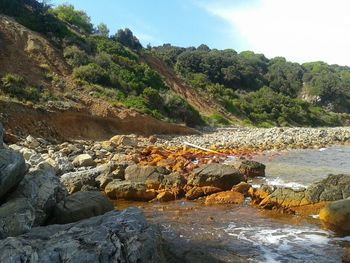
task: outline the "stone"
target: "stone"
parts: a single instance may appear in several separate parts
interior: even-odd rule
[[[50,217],[56,204],[58,203],[66,197],[68,193],[64,186],[61,183],[58,177],[57,178],[53,169],[42,170],[38,169],[28,173],[20,183],[15,191],[9,196],[8,200],[19,198],[26,198],[31,204],[35,211],[35,220],[34,225],[37,226],[44,224],[46,220]]]
[[[108,184],[105,188],[105,192],[108,197],[112,199],[120,199],[136,201],[149,201],[153,199],[157,196],[157,192],[147,189],[147,184],[140,182],[136,182],[126,181],[114,180]]]
[[[0,149],[5,147],[3,147],[4,139],[3,141],[4,137],[4,133],[3,126],[0,122]]]
[[[31,148],[36,148],[40,146],[40,145],[39,141],[32,136],[30,135],[29,134],[26,138],[26,144]]]
[[[101,143],[101,147],[109,152],[114,152],[116,148],[116,144],[110,141],[105,141]]]
[[[198,187],[206,186],[210,186],[222,189],[223,190],[229,190],[235,185],[241,182],[245,181],[244,176],[236,169],[232,166],[221,164],[213,163],[211,164],[205,164],[194,170],[193,174],[189,177],[188,184],[195,186],[200,186]]]
[[[209,205],[216,204],[243,204],[244,202],[244,196],[242,193],[231,191],[224,191],[226,192],[221,192],[217,193],[207,196],[205,200],[205,204]]]
[[[34,226],[35,222],[35,210],[31,204],[30,200],[26,198],[16,198],[18,199],[13,199],[3,204],[0,208],[0,240],[10,236],[16,236],[28,232]]]
[[[322,209],[321,210],[319,214],[322,224],[327,228],[339,234],[344,235],[349,235],[350,233],[350,199],[345,199],[337,201],[331,203],[327,205]]]
[[[251,185],[245,182],[242,182],[232,187],[231,191],[233,191],[241,193],[245,196],[246,196],[250,195],[248,194],[249,190],[251,187]]]
[[[83,167],[96,166],[96,164],[91,155],[87,154],[81,154],[77,156],[76,156],[72,162],[74,166],[79,167]]]
[[[96,216],[101,215],[114,209],[113,204],[103,195],[99,192],[77,192],[67,197],[55,206],[53,216],[53,222],[59,224],[65,224],[74,222]]]
[[[21,262],[29,262],[33,263],[40,262],[68,262],[72,263],[91,262],[107,263],[114,262],[148,262],[153,263],[160,262],[164,262],[160,241],[160,233],[157,227],[149,225],[143,215],[142,211],[136,208],[129,208],[123,211],[112,211],[100,216],[90,218],[79,222],[62,225],[51,225],[32,229],[29,233],[13,238],[8,238],[0,241],[0,262],[12,263]]]
[[[255,161],[249,160],[242,160],[240,164],[238,169],[241,173],[247,177],[264,177],[265,175],[265,170],[266,166],[263,164]]]
[[[27,168],[24,159],[22,155],[14,151],[5,149],[0,149],[0,200],[11,190],[20,183],[24,176],[26,172]]]
[[[170,191],[164,191],[160,193],[156,196],[156,198],[155,199],[160,202],[167,202],[172,201],[177,199],[177,195],[174,192]]]
[[[5,132],[3,135],[3,142],[7,144],[14,144],[18,142],[19,140],[19,138],[15,135],[11,133]],[[1,149],[1,145],[0,147]]]
[[[118,146],[125,146],[136,147],[138,145],[138,141],[137,138],[131,136],[121,135],[116,135],[110,139],[111,142]]]
[[[209,186],[205,186],[203,187],[194,187],[187,191],[185,195],[186,199],[190,200],[194,200],[204,196],[210,195],[222,191],[222,189],[220,188]]]
[[[61,175],[70,172],[74,170],[74,165],[70,162],[68,158],[63,156],[59,156],[55,158],[55,162],[57,163],[57,170],[58,175]]]
[[[95,180],[99,175],[108,174],[111,172],[111,168],[109,164],[105,164],[99,166],[95,168],[82,171],[66,173],[60,177],[60,181],[65,185],[67,189],[70,194],[81,190],[81,189],[84,185],[88,185],[94,187],[99,187],[99,182]]]
[[[164,177],[161,183],[159,188],[162,189],[169,189],[178,188],[182,188],[186,185],[187,181],[184,177],[177,172],[172,173],[167,175],[164,175]]]
[[[153,186],[153,188],[158,189],[159,185],[161,184],[163,180],[165,175],[170,173],[165,168],[154,166],[149,166],[131,165],[126,168],[125,173],[125,180],[127,180],[135,182],[142,182]]]

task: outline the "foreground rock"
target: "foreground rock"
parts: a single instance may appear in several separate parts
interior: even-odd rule
[[[320,219],[324,226],[336,232],[336,233],[343,234],[347,235],[350,234],[350,199],[343,199],[345,200],[340,200],[329,204],[324,207],[320,212]]]
[[[73,165],[77,167],[81,167],[96,166],[96,164],[92,157],[88,154],[83,154],[76,156],[73,161]]]
[[[113,204],[103,195],[99,192],[78,192],[69,196],[56,205],[54,212],[54,217],[51,223],[65,224],[79,221],[88,218],[100,215],[113,210],[114,208]]]
[[[77,263],[86,262],[98,262],[102,263],[117,262],[158,262],[162,261],[162,253],[160,247],[158,230],[147,223],[141,211],[135,208],[130,208],[121,212],[113,211],[107,213],[101,216],[95,217],[75,223],[64,225],[53,225],[45,227],[34,228],[31,232],[14,238],[8,238],[0,241],[0,262],[12,263],[23,262],[29,262],[33,263],[42,262],[58,263],[63,262]]]
[[[205,204],[209,205],[216,204],[243,204],[244,202],[244,196],[242,193],[231,191],[224,191],[226,192],[221,192],[214,194],[211,195],[205,198]]]
[[[300,189],[298,190],[284,187],[268,186],[267,185],[263,186],[259,189],[249,190],[254,203],[264,208],[271,209],[283,209],[287,211],[308,214],[315,213],[319,213],[320,209],[324,207],[327,203],[343,199],[350,197],[350,175],[345,175],[342,174],[338,175],[330,175],[325,179],[311,185],[306,189]]]
[[[194,173],[190,177],[187,184],[199,187],[208,186],[219,188],[224,191],[225,190],[229,190],[235,185],[241,182],[245,181],[244,176],[236,169],[232,166],[220,164],[206,164],[194,170]]]
[[[26,166],[25,161],[22,155],[14,151],[5,149],[0,149],[0,200],[12,189],[22,180],[26,171]]]

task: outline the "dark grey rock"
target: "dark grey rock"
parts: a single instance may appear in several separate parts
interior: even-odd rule
[[[121,181],[116,179],[111,182],[107,185],[105,189],[105,194],[106,192],[107,196],[113,199],[119,199],[139,201],[149,201],[155,198],[157,194],[155,191],[151,191],[147,189],[147,185],[146,184],[141,182]]]
[[[127,167],[125,171],[125,180],[136,182],[153,183],[157,185],[161,184],[163,180],[165,175],[170,173],[165,168],[154,166],[146,166],[132,165],[128,167]]]
[[[245,181],[244,176],[236,169],[233,166],[221,164],[206,164],[194,170],[193,174],[189,177],[188,184],[201,187],[206,186],[210,186],[219,188],[223,190],[229,190],[235,185],[241,182]]]
[[[95,192],[78,192],[71,195],[66,198],[56,205],[54,212],[54,217],[52,221],[55,223],[62,224],[70,223],[96,216],[101,215],[114,209],[113,204],[103,195],[99,192],[93,191]]]
[[[59,263],[63,262],[78,263],[89,263],[136,262],[163,262],[163,256],[160,244],[160,237],[159,230],[147,223],[141,211],[136,208],[129,208],[121,212],[115,211],[109,212],[101,216],[95,217],[78,222],[64,225],[53,225],[35,228],[28,233],[14,238],[8,238],[0,241],[0,262],[9,263],[25,262],[36,263]]]

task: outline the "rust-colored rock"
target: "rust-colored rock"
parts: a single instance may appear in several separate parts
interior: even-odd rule
[[[206,186],[202,187],[194,187],[189,190],[186,194],[186,199],[191,200],[197,199],[200,197],[206,196],[208,195],[222,191],[222,189],[215,187],[209,186]]]
[[[170,191],[166,191],[159,193],[156,198],[157,201],[164,202],[172,201],[176,199],[176,196],[174,192]]]
[[[205,204],[209,205],[214,204],[243,204],[244,200],[244,196],[242,193],[231,191],[224,191],[226,192],[222,192],[216,193],[206,197]]]

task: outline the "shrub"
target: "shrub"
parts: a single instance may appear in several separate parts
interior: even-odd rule
[[[27,86],[23,77],[13,74],[6,74],[1,80],[1,89],[3,93],[12,97],[14,97],[20,100],[24,100],[37,101],[40,99],[40,94],[37,88],[35,88],[31,86]]]
[[[74,66],[72,67],[77,67],[85,65],[89,63],[89,58],[87,54],[76,46],[68,46],[70,47],[66,47],[63,52],[64,57],[69,65]]]
[[[103,68],[98,65],[94,63],[90,63],[90,64],[82,66],[79,67],[74,69],[73,74],[74,78],[84,80],[90,83],[96,84],[107,85],[109,84],[109,77],[107,73]]]

